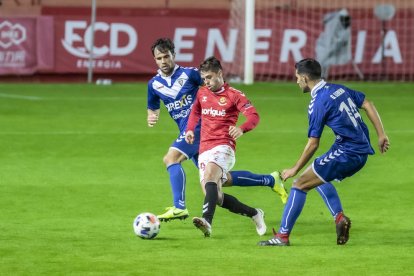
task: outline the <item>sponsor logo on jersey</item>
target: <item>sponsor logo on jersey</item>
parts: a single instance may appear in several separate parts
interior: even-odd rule
[[[183,95],[183,97],[179,100],[177,100],[173,102],[171,102],[165,105],[168,111],[169,112],[171,112],[173,110],[178,110],[184,107],[188,107],[192,105],[193,99],[192,95]]]
[[[202,110],[202,114],[205,115],[209,115],[213,117],[219,116],[224,117],[226,115],[226,111],[224,109],[220,110],[213,109],[211,106],[210,108],[206,109],[208,108],[203,108]]]
[[[221,97],[219,100],[218,104],[221,106],[223,106],[227,104],[227,99],[225,97]]]
[[[180,118],[184,118],[188,116],[189,116],[190,112],[191,112],[191,108],[189,109],[180,110],[182,111],[178,113],[173,115],[172,117],[175,121],[176,120]]]
[[[202,102],[207,102],[207,96],[203,96]]]
[[[160,77],[158,77],[153,81],[152,86],[154,90],[163,95],[173,99],[176,99],[177,95],[182,92],[188,92],[183,90],[186,82],[189,78],[189,76],[185,73],[187,72],[182,72],[182,74],[171,84],[172,79],[171,78],[171,77],[167,78],[163,81],[167,82],[167,86],[161,82]]]
[[[187,79],[179,78],[177,81],[180,86],[183,86],[185,84],[186,80]]]

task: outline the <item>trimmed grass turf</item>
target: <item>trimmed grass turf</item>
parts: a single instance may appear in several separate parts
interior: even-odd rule
[[[414,160],[411,153],[414,146],[414,85],[410,83],[347,83],[351,87],[365,92],[378,108],[391,141],[391,150],[385,155],[377,154],[371,157],[362,172],[336,185],[346,212],[353,222],[350,241],[346,246],[337,246],[334,222],[316,191],[310,192],[304,210],[292,232],[290,248],[265,248],[256,246],[257,241],[271,237],[271,227],[278,227],[283,207],[278,197],[269,188],[224,188],[242,201],[265,210],[269,235],[258,237],[250,220],[217,208],[212,238],[206,239],[193,227],[191,220],[163,223],[158,237],[154,240],[142,240],[134,236],[131,223],[138,213],[146,211],[158,213],[171,204],[170,188],[162,157],[177,134],[176,127],[163,108],[159,124],[153,130],[146,127],[146,84],[117,84],[110,86],[47,84],[0,84],[0,274],[49,274],[159,275],[164,272],[173,275],[272,275],[283,273],[339,275],[343,274],[384,275],[400,275],[413,274],[414,245],[413,206]],[[259,83],[249,87],[237,86],[247,93],[261,115],[259,127],[238,140],[236,170],[247,169],[261,174],[291,166],[300,155],[307,140],[307,106],[310,95],[302,95],[295,83]],[[198,182],[198,172],[190,162],[185,162],[184,167],[187,173],[187,201],[191,216],[200,215],[203,198]],[[326,128],[318,154],[327,150],[334,138],[330,130]],[[376,134],[371,130],[371,140],[376,146]]]

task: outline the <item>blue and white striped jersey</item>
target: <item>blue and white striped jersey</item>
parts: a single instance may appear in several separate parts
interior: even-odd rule
[[[158,70],[158,74],[151,79],[148,83],[148,89],[147,108],[153,110],[160,109],[160,101],[163,102],[172,119],[176,122],[179,128],[180,132],[185,131],[188,119],[193,103],[196,98],[197,92],[202,82],[200,75],[197,68],[189,67],[183,67],[176,65],[171,76],[167,77],[162,77],[160,70]]]
[[[367,126],[363,121],[359,112],[365,98],[364,94],[360,92],[352,90],[342,85],[328,83],[322,80],[312,89],[311,94],[312,98],[308,108],[308,116],[309,122],[308,137],[313,137],[320,138],[322,134],[325,125],[331,128],[336,136],[335,144],[345,151],[361,154],[374,154],[374,151],[370,144],[369,132]]]

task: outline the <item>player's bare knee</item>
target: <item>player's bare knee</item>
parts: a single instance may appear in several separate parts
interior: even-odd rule
[[[217,181],[213,175],[213,174],[206,172],[204,174],[204,178],[207,184],[207,182],[216,182],[217,182]]]
[[[181,163],[184,159],[185,161],[185,156],[183,156],[180,154],[175,154],[170,151],[163,157],[163,160],[164,164],[168,167],[169,166],[176,163]]]
[[[299,178],[298,179],[294,179],[292,185],[292,187],[300,190],[306,190],[305,186],[306,188],[306,186],[304,182],[300,180],[302,179]]]
[[[302,191],[307,192],[310,190],[311,190],[317,186],[314,181],[310,180],[305,180],[301,178],[293,180],[292,188],[293,187]]]
[[[167,153],[163,158],[163,162],[166,166],[170,166],[168,165],[172,164],[171,159]]]
[[[225,182],[221,185],[224,187],[231,187],[232,185],[232,177],[230,173],[227,173],[227,178],[226,182]]]
[[[180,162],[177,158],[175,158],[172,156],[167,154],[167,155],[164,156],[163,161],[166,166],[167,167],[168,167],[173,164],[177,163],[181,163]]]

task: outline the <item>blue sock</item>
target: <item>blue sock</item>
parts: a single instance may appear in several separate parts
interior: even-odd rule
[[[270,175],[264,175],[254,174],[248,171],[232,171],[230,172],[232,179],[232,185],[235,186],[266,186],[273,187],[275,182],[274,178]]]
[[[170,177],[170,182],[173,194],[174,205],[176,208],[185,209],[185,192],[186,176],[184,171],[180,163],[176,163],[167,167],[168,172]]]
[[[341,212],[343,212],[343,210],[340,199],[336,190],[336,189],[333,184],[332,184],[328,182],[316,187],[316,189],[319,193],[324,201],[329,210],[334,218],[335,219],[337,215]]]
[[[302,210],[306,200],[307,193],[296,188],[292,188],[289,195],[288,200],[286,204],[284,209],[280,227],[278,232],[281,234],[285,234],[289,235],[294,225]]]

